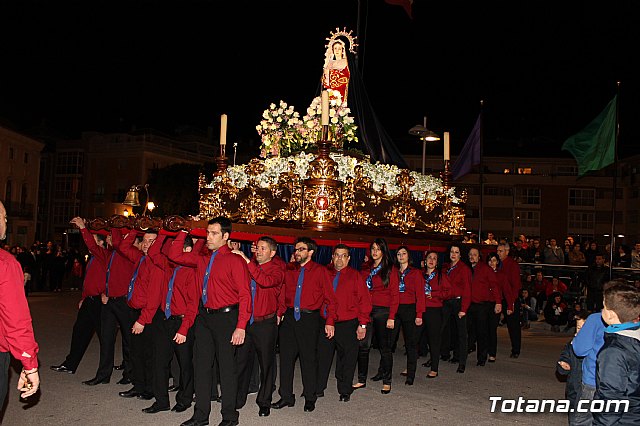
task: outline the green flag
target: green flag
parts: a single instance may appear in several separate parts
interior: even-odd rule
[[[589,171],[595,170],[599,170],[614,162],[616,131],[616,96],[612,99],[604,110],[585,128],[580,132],[567,139],[563,144],[562,149],[570,152],[575,158],[578,164],[578,175],[582,176]]]

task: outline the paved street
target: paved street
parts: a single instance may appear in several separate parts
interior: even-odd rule
[[[381,395],[379,383],[369,381],[367,388],[355,392],[349,404],[339,402],[334,378],[330,378],[328,391],[318,401],[314,413],[303,413],[303,398],[298,399],[295,407],[272,411],[271,417],[259,418],[253,395],[240,413],[240,423],[246,425],[318,424],[339,425],[425,425],[429,424],[482,425],[520,424],[525,425],[566,425],[566,414],[491,414],[489,396],[499,395],[505,398],[560,399],[564,397],[564,385],[555,378],[555,364],[562,347],[572,337],[567,334],[554,334],[545,330],[540,323],[523,333],[523,348],[521,358],[514,360],[508,358],[509,348],[506,327],[499,327],[498,362],[482,367],[475,366],[475,354],[471,354],[466,374],[456,374],[454,365],[445,362],[440,368],[440,377],[434,380],[426,380],[427,369],[420,366],[414,387],[405,386],[400,374],[406,362],[401,349],[395,354],[393,391],[388,395]],[[10,381],[9,398],[2,422],[7,425],[178,425],[192,415],[193,409],[181,414],[166,412],[151,415],[142,413],[141,409],[151,405],[150,401],[123,399],[117,393],[130,387],[116,384],[122,373],[115,371],[110,384],[91,387],[82,385],[80,381],[93,378],[98,361],[98,342],[95,338],[75,375],[52,372],[48,366],[63,361],[69,349],[72,326],[75,320],[79,292],[35,293],[29,297],[36,336],[40,349],[42,387],[37,402],[32,405],[22,404],[15,389],[17,377],[14,369]],[[219,404],[213,403],[210,421],[214,426],[220,421]],[[370,370],[373,374],[377,369],[380,354],[372,349]],[[302,389],[299,370],[296,371],[295,391],[298,396]]]

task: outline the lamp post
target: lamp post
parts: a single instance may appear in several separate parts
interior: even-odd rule
[[[433,141],[439,141],[440,137],[435,133],[427,129],[426,124],[427,118],[425,115],[423,125],[417,125],[413,127],[408,131],[410,135],[418,136],[423,141],[422,164],[422,174],[425,174],[426,167],[426,143]]]

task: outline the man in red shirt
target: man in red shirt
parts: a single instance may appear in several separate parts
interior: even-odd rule
[[[78,305],[78,312],[72,335],[70,352],[62,364],[49,367],[54,371],[74,374],[87,349],[95,331],[102,346],[101,327],[100,323],[102,306],[101,298],[105,291],[106,266],[111,252],[106,247],[105,235],[89,233],[85,225],[85,220],[79,217],[75,217],[70,222],[79,228],[84,241],[91,256],[86,268],[81,300]]]
[[[492,323],[492,316],[499,314],[502,310],[502,297],[495,272],[485,263],[480,261],[480,254],[478,248],[471,248],[469,252],[469,259],[472,266],[473,274],[471,285],[471,303],[469,310],[470,327],[474,330],[477,341],[477,366],[484,366],[487,360],[489,347],[490,328]]]
[[[240,257],[232,253],[227,244],[232,228],[231,220],[224,217],[217,217],[209,220],[207,228],[207,248],[211,251],[204,255],[199,252],[184,253],[182,249],[187,232],[180,232],[169,249],[169,258],[177,263],[197,268],[197,278],[201,294],[202,306],[195,321],[194,367],[196,404],[192,418],[184,422],[180,426],[197,426],[208,425],[211,406],[212,381],[214,358],[218,361],[222,399],[222,421],[219,426],[231,426],[238,425],[238,413],[236,406],[238,383],[235,359],[236,348],[244,343],[246,326],[252,313],[251,308],[250,277],[246,262]]]
[[[497,253],[502,263],[499,272],[502,278],[504,302],[503,309],[507,311],[505,318],[507,325],[512,347],[510,357],[513,358],[518,358],[520,354],[521,344],[520,309],[519,294],[521,286],[520,269],[518,263],[509,256],[509,250],[510,248],[508,243],[503,243],[498,246]]]
[[[471,270],[461,259],[461,244],[451,244],[449,252],[451,262],[446,270],[451,287],[450,298],[444,301],[443,308],[443,321],[442,352],[444,355],[443,361],[449,359],[451,326],[455,328],[455,334],[457,342],[454,343],[453,358],[450,359],[451,363],[459,362],[457,373],[465,373],[468,351],[467,319],[465,317],[471,302],[471,285],[472,275]]]
[[[353,391],[352,383],[357,363],[359,347],[358,341],[364,340],[372,306],[371,299],[364,277],[356,270],[349,267],[350,255],[350,248],[344,244],[337,244],[333,251],[331,267],[327,267],[333,287],[337,304],[337,312],[334,338],[330,339],[320,333],[318,345],[318,383],[316,389],[316,395],[323,395],[327,385],[335,350],[338,352],[335,374],[340,401],[348,402]],[[323,310],[323,316],[326,320],[327,313]]]
[[[272,399],[272,389],[274,385],[275,351],[278,328],[277,314],[278,300],[284,279],[286,264],[276,255],[277,243],[272,237],[262,236],[258,240],[255,246],[255,254],[253,259],[249,259],[243,252],[237,249],[232,251],[239,255],[246,261],[251,278],[252,308],[252,315],[247,326],[245,342],[237,351],[237,360],[239,376],[239,384],[236,408],[242,408],[246,403],[254,362],[254,357],[256,353],[260,368],[260,387],[255,401],[259,407],[259,416],[269,416]]]
[[[8,372],[11,353],[24,367],[19,375],[18,386],[22,399],[34,394],[38,391],[40,382],[38,371],[38,365],[37,354],[39,349],[34,337],[31,318],[24,290],[24,276],[22,268],[15,258],[8,251],[0,250],[0,411],[4,405],[8,384]],[[2,202],[0,202],[0,240],[4,240],[6,236],[6,211]]]
[[[282,398],[271,406],[277,409],[295,406],[295,396],[293,392],[293,382],[296,357],[300,356],[300,362],[305,401],[304,412],[310,412],[315,409],[317,382],[317,345],[321,322],[320,309],[325,303],[327,308],[327,318],[324,330],[328,339],[334,336],[334,325],[336,314],[336,300],[328,273],[325,267],[316,263],[312,259],[317,247],[316,242],[308,237],[300,237],[295,240],[295,262],[297,267],[286,271],[284,287],[284,306],[280,306],[278,314],[281,318],[280,331],[280,386],[279,393]]]
[[[155,310],[148,305],[149,292],[152,285],[157,285],[162,279],[162,271],[157,268],[149,258],[151,249],[158,236],[157,231],[147,230],[144,234],[139,250],[134,244],[136,231],[130,232],[115,249],[137,266],[130,280],[127,295],[127,304],[129,308],[129,317],[131,334],[130,341],[130,358],[133,374],[131,378],[133,386],[130,390],[118,393],[121,397],[130,398],[135,397],[145,400],[153,399],[153,372],[152,361],[153,357],[151,331],[145,331],[145,326],[151,323]],[[154,249],[155,253],[159,253],[164,235]]]
[[[155,266],[163,272],[162,280],[150,286],[148,300],[146,309],[155,310],[150,331],[154,351],[153,374],[153,393],[156,400],[152,406],[146,408],[142,411],[149,414],[170,410],[168,386],[171,361],[175,352],[180,369],[180,379],[176,396],[176,404],[171,411],[182,412],[191,407],[194,391],[193,362],[193,343],[194,339],[192,327],[198,310],[199,295],[194,268],[187,267],[170,262],[167,256],[171,243],[164,244],[160,253],[158,250],[166,233],[160,230],[160,235],[149,251],[149,258]],[[200,239],[194,247],[192,238],[185,238],[182,251],[188,253],[195,249],[197,251],[202,249],[204,240]]]

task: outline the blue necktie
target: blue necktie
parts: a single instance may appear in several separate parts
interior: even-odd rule
[[[110,261],[109,261],[106,273],[106,291],[105,293],[108,297],[109,293],[109,288],[108,283],[109,285],[110,270],[115,254],[116,253],[114,249],[110,257]]]
[[[134,288],[134,283],[137,277],[139,270],[140,267],[142,263],[145,260],[146,256],[145,254],[144,256],[142,256],[136,268],[129,285],[127,297],[127,301],[131,300]]]
[[[430,285],[430,281],[435,277],[436,271],[433,271],[427,278],[425,282],[425,286],[424,289],[425,295],[430,295],[432,291],[432,287]]]
[[[202,293],[202,300],[203,306],[205,306],[207,302],[207,292],[208,280],[213,262],[219,251],[215,251],[211,256],[209,263],[204,276],[203,286]]]
[[[165,308],[164,312],[167,319],[171,316],[171,311],[170,306],[172,298],[174,283],[178,270],[182,268],[179,266],[175,268],[171,278],[168,285],[168,291],[166,299]]]
[[[255,301],[256,289],[256,281],[252,279],[250,285],[252,301],[252,313],[250,319],[250,324],[253,324],[254,320]]]
[[[400,293],[404,293],[405,291],[405,284],[404,279],[410,269],[408,266],[401,274],[400,276],[399,291]]]
[[[304,277],[304,267],[300,267],[300,272],[297,283],[296,291],[294,301],[294,317],[296,321],[300,320],[301,315],[300,311],[300,307],[302,288]]]
[[[340,273],[340,271],[338,271],[333,281],[333,284],[334,294],[336,293],[339,279]],[[324,313],[325,318],[327,315],[327,307],[325,306]]]
[[[373,277],[374,276],[381,270],[382,266],[382,264],[379,265],[370,271],[370,273],[367,278],[366,281],[367,286],[369,290],[372,290],[373,289],[373,285],[372,281]]]

